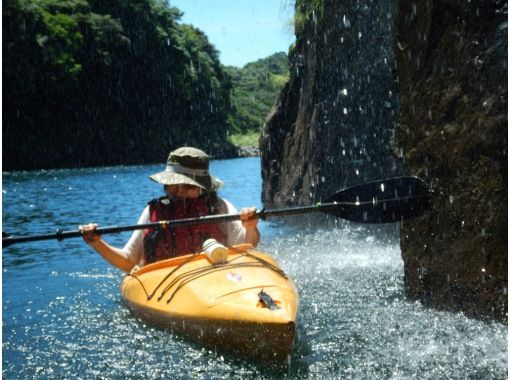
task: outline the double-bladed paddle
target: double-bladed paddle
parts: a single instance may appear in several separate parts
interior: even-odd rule
[[[431,192],[428,186],[420,179],[416,177],[400,177],[380,180],[340,190],[324,202],[309,206],[302,206],[268,210],[263,209],[256,211],[257,216],[263,220],[274,217],[316,212],[323,212],[344,219],[361,223],[392,223],[416,217],[423,213],[429,206]],[[107,234],[149,228],[164,228],[196,224],[219,223],[240,220],[240,214],[222,214],[175,220],[168,220],[135,225],[103,227],[95,230],[96,234]],[[17,237],[3,233],[2,242],[3,247],[22,242],[62,239],[83,236],[80,230],[66,231],[59,230],[55,233],[49,234]]]

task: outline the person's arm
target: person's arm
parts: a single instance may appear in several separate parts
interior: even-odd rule
[[[108,244],[103,240],[101,235],[99,235],[94,232],[98,225],[96,224],[87,224],[89,225],[79,226],[79,228],[83,234],[83,238],[85,241],[90,246],[112,265],[126,272],[130,272],[133,267],[136,264],[126,256],[124,251]]]
[[[232,245],[244,243],[251,243],[254,247],[257,246],[260,240],[260,234],[257,227],[258,219],[259,218],[249,219],[255,215],[255,208],[247,208],[249,209],[244,209],[239,213],[241,217],[241,221],[236,221],[224,223],[220,225],[222,229],[227,236],[227,245]],[[224,199],[219,198],[218,210],[217,214],[237,214],[238,212],[236,208],[231,203]]]
[[[121,249],[111,246],[103,240],[101,235],[94,233],[94,230],[99,226],[96,224],[87,224],[89,225],[79,226],[79,228],[83,233],[83,239],[88,244],[106,260],[114,266],[126,272],[130,272],[136,264],[140,265],[143,254],[143,230],[135,230],[132,234],[126,245]],[[138,221],[138,224],[143,224],[148,222],[149,218],[149,210],[147,206],[142,213]]]
[[[256,208],[243,208],[240,212],[240,216],[242,224],[245,230],[245,243],[249,243],[256,247],[260,241],[260,233],[257,227],[258,221],[258,217],[256,213]]]

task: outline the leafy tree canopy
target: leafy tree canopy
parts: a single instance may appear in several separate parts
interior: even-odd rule
[[[237,151],[227,137],[233,133],[247,133],[257,129],[269,110],[287,74],[286,59],[283,53],[246,65],[243,69],[226,68],[221,65],[218,52],[203,32],[190,25],[180,24],[181,12],[164,0],[7,0],[3,2],[3,170],[9,170],[152,163],[164,161],[169,150],[182,145],[196,146],[216,157],[234,156]]]
[[[232,78],[233,89],[231,99],[235,111],[231,120],[233,134],[249,134],[254,132],[258,133],[285,82],[288,80],[289,74],[287,56],[284,52],[280,52],[266,58],[247,64],[242,68],[230,67],[226,67],[226,71]]]

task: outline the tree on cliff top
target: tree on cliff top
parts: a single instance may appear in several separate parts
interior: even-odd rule
[[[253,134],[257,141],[260,129],[284,84],[288,80],[289,74],[287,54],[280,52],[263,59],[247,64],[242,68],[230,67],[226,67],[226,71],[232,78],[233,91],[231,97],[233,112],[229,118],[232,128],[232,132],[237,135]]]

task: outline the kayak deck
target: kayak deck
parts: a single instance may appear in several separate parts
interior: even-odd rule
[[[138,316],[151,323],[167,327],[174,331],[212,347],[256,360],[276,362],[285,362],[292,349],[295,332],[295,326],[298,304],[298,295],[294,284],[283,272],[271,256],[257,251],[250,250],[251,245],[229,246],[228,259],[224,264],[213,265],[205,254],[186,255],[148,265],[127,275],[121,285],[121,293],[125,302]]]

